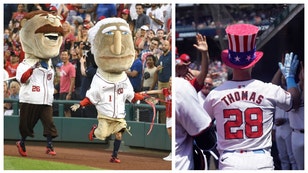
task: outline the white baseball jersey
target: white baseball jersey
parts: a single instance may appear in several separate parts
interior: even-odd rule
[[[300,107],[296,110],[292,109],[292,110],[288,112],[290,123],[291,128],[299,130],[302,129],[304,129],[304,95],[302,91],[301,93],[301,98]],[[300,90],[300,88],[298,85],[298,89]]]
[[[288,112],[289,119],[291,128],[295,131],[292,132],[292,150],[296,161],[297,167],[300,170],[304,170],[305,165],[304,160],[304,149],[305,147],[304,132],[300,132],[300,131],[305,129],[304,121],[304,93],[305,92],[301,91],[301,98],[300,107],[297,109],[296,110],[292,109],[292,110]],[[298,89],[301,90],[299,86],[298,85]]]
[[[33,65],[33,63],[29,63],[27,59],[24,60],[24,61],[20,63],[17,69],[16,76],[16,78],[21,84],[19,95],[19,98],[20,102],[25,103],[44,105],[52,105],[53,100],[54,88],[54,71],[55,70],[50,67],[47,69],[41,67],[37,68],[34,69],[32,74],[26,83],[21,83],[21,79],[23,74]]]
[[[252,150],[270,148],[272,144],[271,140],[271,132],[273,124],[273,114],[276,106],[277,106],[286,111],[291,109],[292,105],[291,99],[291,95],[279,86],[270,83],[266,83],[253,79],[246,81],[227,81],[210,92],[207,97],[204,103],[204,108],[212,118],[216,118],[217,135],[218,133],[217,142],[217,149],[221,151],[228,150]]]
[[[175,168],[178,170],[189,170],[194,169],[193,156],[192,150],[193,146],[193,136],[197,135],[207,128],[211,124],[211,119],[208,114],[204,111],[199,103],[198,97],[196,91],[190,83],[186,79],[175,77],[173,81],[175,93],[175,100],[174,98],[175,103],[176,129],[175,134],[176,132],[175,151],[176,149],[175,158]]]
[[[86,95],[90,100],[92,104],[96,106],[97,111],[103,115],[114,118],[125,118],[126,113],[125,112],[125,104],[126,100],[131,101],[134,97],[134,91],[132,86],[128,78],[127,77],[123,80],[119,82],[116,83],[105,80],[101,74],[97,73],[96,73],[93,78],[90,88],[87,92]]]

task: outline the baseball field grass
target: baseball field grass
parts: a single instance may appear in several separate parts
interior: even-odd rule
[[[69,164],[57,162],[50,161],[38,160],[26,158],[9,156],[4,156],[4,170],[103,170],[99,168],[90,167],[79,165]]]

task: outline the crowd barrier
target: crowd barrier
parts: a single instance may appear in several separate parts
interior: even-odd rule
[[[148,136],[147,133],[152,122],[140,121],[139,120],[142,115],[142,110],[152,110],[151,106],[147,104],[138,104],[126,103],[125,110],[126,108],[126,117],[127,123],[130,128],[131,136],[127,133],[124,133],[123,140],[124,145],[131,147],[141,147],[147,149],[171,150],[171,141],[167,133],[165,124],[158,123],[158,115],[156,119],[152,131]],[[91,141],[88,140],[88,134],[93,124],[97,124],[96,118],[74,117],[64,117],[63,110],[64,112],[64,104],[71,104],[78,103],[78,100],[55,100],[54,103],[58,105],[59,115],[54,117],[54,121],[58,131],[59,136],[54,139],[54,141],[65,142],[77,142],[86,143],[91,142],[98,143],[107,143],[113,138],[108,138],[104,141],[97,140]],[[20,139],[19,127],[19,105],[18,100],[14,99],[4,99],[4,102],[12,102],[13,114],[9,116],[4,116],[4,140],[16,140]],[[40,122],[34,127],[34,138],[28,137],[27,141],[28,140],[39,141],[44,141],[46,140],[43,134],[43,128]],[[165,106],[161,105],[155,105],[156,109],[159,115],[159,110],[165,110]]]

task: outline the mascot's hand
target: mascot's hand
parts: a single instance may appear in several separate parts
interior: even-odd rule
[[[278,63],[280,69],[282,73],[286,79],[289,78],[294,78],[296,73],[296,72],[299,62],[298,58],[297,60],[297,55],[294,55],[293,57],[293,52],[289,53],[291,54],[286,53],[284,63],[283,65],[280,61],[279,63],[279,65]]]
[[[72,111],[76,112],[75,111],[79,108],[80,108],[80,104],[75,104],[70,107]]]
[[[139,100],[142,100],[146,97],[142,94],[140,93],[136,93],[135,92],[134,97],[131,102],[134,103]]]
[[[139,93],[135,93],[134,98],[136,100],[143,100],[145,97],[143,94]]]

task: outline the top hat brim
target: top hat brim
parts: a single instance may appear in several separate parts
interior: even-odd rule
[[[263,52],[259,51],[254,52],[256,53],[256,58],[250,63],[246,65],[237,65],[230,62],[228,56],[228,49],[226,49],[222,51],[221,56],[223,63],[224,63],[231,68],[236,69],[247,69],[253,66],[262,58],[263,54]]]

